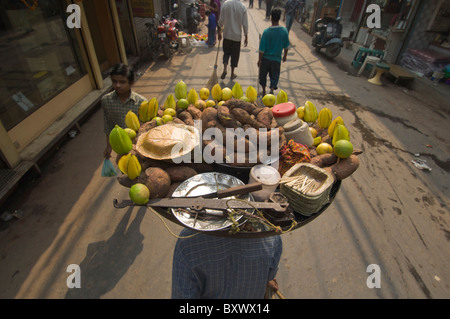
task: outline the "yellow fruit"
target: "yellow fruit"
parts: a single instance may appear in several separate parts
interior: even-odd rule
[[[166,102],[164,104],[164,108],[166,109],[170,108],[175,109],[176,107],[176,103],[174,98],[172,94],[170,94],[166,100]]]
[[[243,91],[241,86],[237,81],[233,86],[232,90],[232,94],[234,98],[239,99],[243,96]]]
[[[314,140],[314,146],[318,146],[321,142],[322,140],[321,136],[317,136],[319,137],[315,137]]]
[[[312,127],[309,127],[309,129],[313,138],[316,138],[318,133],[317,130]]]
[[[199,98],[198,94],[195,89],[191,89],[188,94],[187,97],[187,101],[188,99],[189,104],[195,104],[195,103]]]
[[[226,101],[232,98],[233,94],[232,95],[232,90],[230,88],[226,87],[222,89],[222,100],[225,101]]]
[[[156,98],[152,98],[150,101],[146,101],[142,102],[142,103],[139,110],[139,118],[141,122],[147,122],[151,120],[155,117],[156,117],[159,107],[158,103]]]
[[[164,123],[169,123],[167,122],[173,121],[173,117],[171,115],[167,114],[166,114],[161,117],[163,118],[161,118]]]
[[[142,167],[141,166],[138,159],[135,155],[131,154],[128,154],[121,157],[118,163],[118,166],[122,173],[126,174],[130,180],[134,180],[135,179],[140,175]]]
[[[182,109],[184,110],[188,108],[189,104],[188,100],[184,99],[179,99],[177,102],[177,108]]]
[[[220,103],[219,101],[217,105],[219,106],[222,106],[225,102],[226,101],[220,101]]]
[[[187,88],[186,84],[182,81],[180,81],[176,84],[175,89],[175,96],[177,100],[182,99],[186,99],[187,95]]]
[[[156,118],[152,118],[156,121],[157,126],[163,125],[164,123],[164,122],[161,117],[154,117]]]
[[[344,122],[340,115],[335,120],[334,119],[328,128],[328,135],[331,137],[333,137],[334,129],[338,123],[344,125]]]
[[[199,110],[203,110],[206,106],[206,102],[204,100],[200,99],[199,99],[195,102],[194,106],[195,104],[195,107],[199,109]]]
[[[273,94],[266,94],[262,99],[263,104],[268,107],[272,107],[274,104],[275,106],[276,98]]]
[[[337,157],[342,158],[346,158],[350,157],[353,152],[353,147],[352,143],[347,140],[339,140],[334,146],[334,152]]]
[[[125,123],[127,127],[135,131],[138,131],[140,127],[140,123],[138,118],[136,114],[130,110],[129,110],[126,115],[125,119]]]
[[[288,96],[286,92],[282,90],[280,90],[280,91],[277,95],[276,104],[279,104],[288,102]]]
[[[119,155],[122,155],[128,153],[132,148],[132,142],[129,136],[124,129],[123,129],[117,125],[115,125],[115,126],[111,131],[109,135],[109,141],[112,148],[114,152],[115,152]]]
[[[132,141],[136,138],[136,131],[132,130],[134,129],[128,128],[123,129],[125,130],[125,131],[128,135]]]
[[[207,100],[206,103],[205,107],[207,108],[208,107],[214,107],[216,104],[217,103],[213,100]]]
[[[133,185],[132,185],[129,192],[129,196],[130,198],[135,204],[140,205],[145,205],[149,200],[150,196],[150,192],[147,186],[141,183],[137,183]]]
[[[305,104],[305,114],[303,119],[307,122],[314,123],[318,118],[318,114],[317,110],[315,106],[312,102],[308,101]]]
[[[210,94],[210,92],[208,88],[204,88],[200,89],[199,93],[200,99],[205,100],[207,100],[209,98]]]
[[[211,91],[211,95],[213,99],[217,101],[221,101],[222,99],[222,89],[219,84],[215,84],[212,89]]]
[[[317,154],[320,155],[328,153],[332,153],[333,152],[333,148],[330,144],[326,143],[320,143],[316,148]]]
[[[246,97],[250,100],[248,101],[252,102],[256,101],[257,97],[257,91],[254,87],[250,86],[249,86],[246,91]]]
[[[318,121],[318,125],[322,128],[325,129],[329,127],[332,121],[332,114],[331,110],[327,108],[323,108],[319,113]]]
[[[167,108],[169,109],[164,110],[163,115],[169,115],[173,117],[177,115],[175,114],[177,114],[175,109],[171,108]]]
[[[303,119],[305,114],[305,107],[303,106],[298,108],[297,109],[297,114],[300,119]]]
[[[339,140],[345,140],[350,141],[349,131],[348,130],[345,126],[341,124],[337,124],[333,132],[332,142],[334,146]]]

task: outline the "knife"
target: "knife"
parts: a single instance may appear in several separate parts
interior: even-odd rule
[[[198,197],[207,198],[224,198],[232,196],[239,195],[247,194],[251,192],[257,191],[262,189],[262,183],[258,182],[255,183],[233,187],[225,189],[219,190],[215,192],[202,195],[186,196],[186,198],[200,198]]]

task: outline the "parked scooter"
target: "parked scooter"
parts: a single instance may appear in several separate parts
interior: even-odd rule
[[[202,20],[202,18],[199,12],[199,5],[197,1],[196,1],[192,3],[191,3],[189,7],[186,10],[186,17],[187,27],[188,33],[193,34],[198,32],[198,28],[200,23]]]
[[[324,47],[326,56],[330,58],[334,58],[338,56],[343,46],[343,43],[341,37],[342,31],[341,18],[339,17],[335,19],[331,18],[318,19],[315,23],[315,33],[312,39],[312,44],[318,52]]]
[[[156,13],[154,18],[149,22],[145,24],[147,28],[147,43],[152,59],[155,60],[162,54],[168,59],[178,50],[179,43],[178,38],[178,32],[182,27],[182,22],[172,17],[176,11],[172,11],[169,15],[164,15],[161,19]],[[177,10],[177,4],[174,5],[174,10]]]

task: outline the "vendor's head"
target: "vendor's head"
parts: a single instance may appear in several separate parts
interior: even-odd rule
[[[272,8],[271,15],[271,20],[277,22],[280,20],[281,16],[281,9],[277,8],[273,9]]]
[[[131,67],[122,63],[120,63],[115,65],[112,69],[110,73],[113,88],[118,95],[128,94],[130,91],[135,79],[134,72]]]

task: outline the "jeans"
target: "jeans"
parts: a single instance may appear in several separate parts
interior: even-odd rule
[[[288,34],[293,24],[294,20],[294,15],[286,15],[286,29],[288,30]]]
[[[260,85],[264,88],[266,87],[267,81],[267,74],[269,74],[270,84],[270,89],[276,90],[278,88],[278,84],[280,75],[281,62],[266,59],[263,57],[261,62],[260,69],[260,74],[259,79]]]

